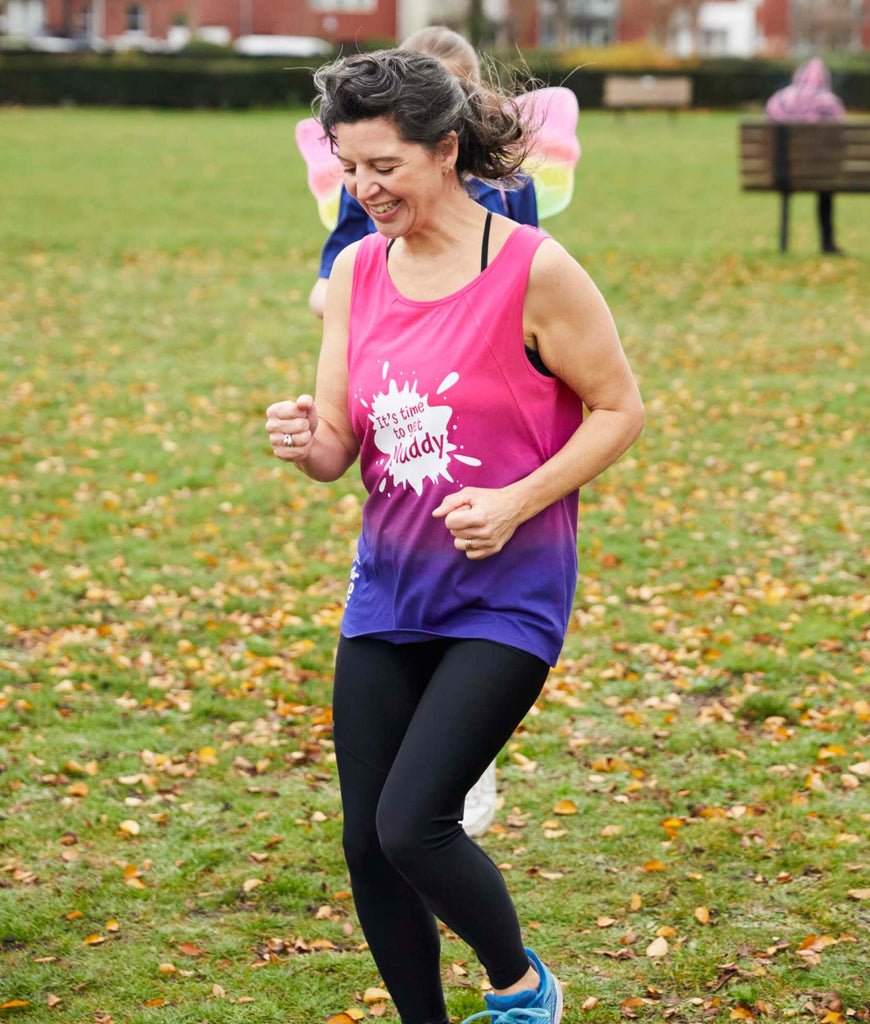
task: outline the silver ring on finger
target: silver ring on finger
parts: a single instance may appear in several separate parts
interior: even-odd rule
[[[283,437],[283,442],[282,442],[285,447],[293,447],[293,436],[290,434],[285,434]]]

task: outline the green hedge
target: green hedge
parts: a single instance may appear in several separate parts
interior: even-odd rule
[[[214,60],[156,57],[67,57],[24,55],[0,57],[0,103],[30,105],[72,104],[177,108],[243,108],[308,104],[313,97],[310,62],[281,59],[250,61],[239,59]],[[693,81],[694,106],[705,108],[730,108],[760,104],[790,80],[792,67],[768,62],[711,60],[682,71],[648,73],[689,75]],[[582,110],[602,107],[605,76],[619,72],[585,67],[566,74],[565,69],[530,63],[528,70],[543,83],[566,85],[576,93]],[[870,110],[870,70],[845,68],[833,71],[833,87],[851,110]],[[632,69],[624,74],[641,75],[643,70]]]
[[[574,71],[543,66],[530,68],[535,77],[548,84],[563,84],[576,93],[581,109],[599,108],[603,105],[604,79],[610,75],[624,74],[632,77],[648,74],[658,77],[681,76],[692,78],[693,87],[693,107],[730,109],[762,104],[777,90],[790,83],[794,66],[770,62],[731,60],[706,60],[693,67],[678,70],[642,69],[633,68],[628,70],[582,68]],[[833,88],[850,110],[870,110],[870,67],[866,70],[834,70],[832,74]]]
[[[870,110],[870,74],[866,71],[842,71],[833,73],[833,86],[835,91],[844,101],[848,108],[858,110]]]
[[[287,66],[287,61],[256,63],[238,60],[196,61],[157,59],[126,62],[107,60],[84,60],[8,57],[0,60],[0,103],[28,105],[70,104],[170,108],[219,108],[242,109],[256,107],[302,105],[310,102],[314,94],[310,68]]]
[[[779,62],[721,58],[702,61],[698,67],[688,72],[693,80],[693,98],[695,107],[732,107],[763,102],[774,92],[790,83],[796,65]],[[841,97],[848,108],[858,110],[870,110],[870,61],[865,61],[863,68],[844,66],[831,68],[833,90]]]

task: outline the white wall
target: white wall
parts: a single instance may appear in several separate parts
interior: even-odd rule
[[[756,22],[757,0],[735,0],[731,2],[719,2],[710,0],[699,7],[697,27],[692,25],[689,12],[683,8],[675,11],[669,26],[668,38],[669,48],[676,55],[686,57],[699,53],[716,56],[752,57],[761,49],[763,41]]]
[[[30,37],[42,34],[44,25],[44,10],[42,0],[8,0],[5,21],[5,30],[10,36],[21,37]]]
[[[756,53],[758,46],[755,5],[747,0],[738,0],[738,2],[709,2],[702,4],[699,10],[699,45],[703,53],[720,56],[751,57]]]

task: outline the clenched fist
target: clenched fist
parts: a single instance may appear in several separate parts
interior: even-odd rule
[[[272,404],[266,411],[266,430],[275,456],[285,461],[298,462],[306,458],[310,452],[317,427],[318,419],[313,397],[309,395],[301,395],[295,401],[287,400]]]
[[[506,488],[491,489],[468,487],[447,496],[432,513],[433,517],[443,519],[446,527],[454,539],[454,546],[472,560],[481,560],[498,553],[508,542],[523,520],[509,495],[510,491]]]

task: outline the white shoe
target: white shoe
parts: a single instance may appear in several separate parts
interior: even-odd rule
[[[467,794],[464,807],[464,814],[461,824],[466,833],[472,837],[478,837],[484,835],[495,818],[496,804],[496,768],[494,760],[486,769],[478,781]]]

